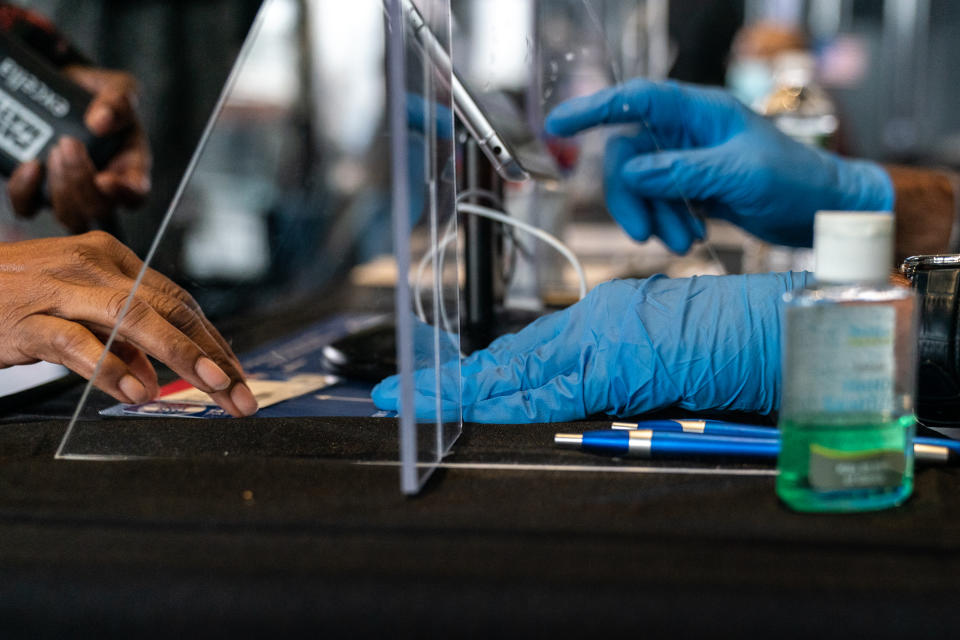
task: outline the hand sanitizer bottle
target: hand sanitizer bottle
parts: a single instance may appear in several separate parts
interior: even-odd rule
[[[814,227],[815,286],[785,295],[784,322],[783,395],[780,417],[781,450],[778,462],[777,494],[788,506],[799,511],[838,512],[882,509],[902,503],[912,492],[915,370],[915,299],[911,289],[888,284],[892,261],[893,214],[885,212],[817,212]]]

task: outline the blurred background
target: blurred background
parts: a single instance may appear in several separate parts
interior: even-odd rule
[[[605,133],[593,133],[574,140],[549,140],[541,133],[544,114],[562,100],[638,76],[725,86],[803,141],[879,161],[960,167],[960,83],[953,62],[960,54],[960,4],[949,0],[452,0],[452,48],[456,66],[477,94],[506,97],[520,120],[545,144],[564,179],[555,185],[507,185],[503,204],[512,214],[558,234],[583,259],[590,285],[614,276],[717,272],[716,261],[702,248],[683,258],[672,255],[656,241],[635,244],[612,223],[603,208],[601,162]],[[396,271],[357,268],[390,254],[387,142],[384,132],[383,19],[379,1],[271,0],[271,10],[258,35],[163,241],[155,266],[191,289],[214,319],[278,303],[293,304],[350,277],[375,285],[389,285]],[[155,160],[153,192],[145,208],[122,215],[122,239],[143,256],[166,211],[261,3],[256,0],[34,0],[21,5],[44,12],[98,65],[130,70],[142,83],[141,113],[149,132]],[[565,304],[576,297],[574,272],[549,251],[510,234],[501,241],[516,244],[506,296],[524,305]],[[721,223],[711,227],[711,243],[726,272],[808,267],[806,253],[770,247]],[[59,233],[48,217],[29,224],[14,220],[4,197],[1,235],[5,239]],[[813,101],[793,108],[771,100],[786,80],[803,85]]]

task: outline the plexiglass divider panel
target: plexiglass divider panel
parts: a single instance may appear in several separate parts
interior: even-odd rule
[[[143,308],[162,274],[191,294],[241,361],[248,385],[260,404],[257,418],[396,418],[397,414],[374,406],[369,393],[377,382],[388,377],[410,394],[400,404],[403,452],[378,445],[364,462],[401,465],[402,491],[414,494],[460,433],[459,354],[459,247],[456,222],[452,109],[447,79],[409,30],[400,4],[387,1],[265,0],[215,110],[145,260],[149,268],[130,281],[124,307]],[[226,412],[180,379],[192,372],[161,373],[159,398],[138,404],[122,404],[98,391],[100,367],[86,389],[56,455],[61,458],[102,460],[189,455],[310,455],[310,444],[292,437],[282,443],[247,440]],[[416,5],[449,56],[450,19],[449,0],[421,0]],[[116,355],[135,349],[164,360],[163,346],[150,348],[129,338],[135,318],[120,317],[106,345]],[[289,423],[308,434],[310,421]],[[155,416],[192,418],[156,422]],[[355,437],[345,424],[342,437]]]
[[[388,82],[391,113],[394,229],[398,277],[396,292],[398,351],[400,368],[401,482],[404,493],[416,493],[452,445],[461,431],[458,308],[459,290],[453,112],[449,88],[451,69],[438,62],[436,46],[441,56],[450,57],[450,12],[448,0],[388,1]]]
[[[122,329],[126,315],[136,301],[136,297],[144,278],[150,274],[152,268],[162,269],[158,263],[171,259],[160,250],[167,229],[176,218],[185,194],[190,191],[195,176],[203,164],[208,143],[215,135],[224,110],[231,101],[235,87],[246,70],[247,62],[256,48],[263,26],[272,16],[277,0],[267,0],[260,9],[202,134],[179,186],[165,215],[159,223],[142,265],[137,272],[106,340],[103,352],[79,400],[67,429],[55,454],[57,459],[90,460],[118,460],[169,455],[190,454],[176,443],[163,442],[153,437],[150,428],[138,430],[138,435],[146,434],[145,438],[128,439],[122,435],[118,438],[104,438],[105,432],[98,428],[85,428],[84,413],[91,395],[100,400],[104,400],[96,390],[104,382],[101,377],[105,364],[118,345],[125,342]],[[140,376],[135,376],[149,389],[149,384]]]

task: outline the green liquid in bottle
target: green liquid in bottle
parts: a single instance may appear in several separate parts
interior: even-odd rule
[[[793,509],[810,512],[833,512],[875,510],[897,505],[909,498],[913,485],[913,437],[915,421],[912,415],[890,418],[850,415],[806,416],[800,415],[781,421],[781,449],[778,461],[777,495]]]

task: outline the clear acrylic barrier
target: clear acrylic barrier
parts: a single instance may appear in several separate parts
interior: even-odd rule
[[[257,417],[382,416],[368,398],[373,382],[386,374],[401,373],[400,456],[402,491],[415,494],[460,433],[459,353],[459,248],[455,210],[455,169],[449,73],[431,62],[408,31],[398,1],[265,0],[147,258],[150,267],[175,281],[191,293],[240,357],[256,395],[273,392],[270,384],[295,378],[309,392],[294,400],[262,407]],[[96,374],[86,389],[57,453],[58,458],[103,460],[224,453],[225,416],[173,382],[162,388],[159,401],[137,406],[116,405],[95,389]],[[382,355],[368,380],[353,379],[324,348],[349,333],[377,327]],[[449,55],[450,0],[418,0],[417,5]],[[211,416],[189,420],[189,438],[183,429],[153,429],[148,419],[103,423],[96,413],[117,416]],[[150,290],[137,278],[126,300],[142,299]],[[381,346],[394,325],[400,348]],[[435,407],[430,419],[416,419],[414,408]],[[123,330],[114,329],[107,347],[123,342]]]
[[[450,0],[420,0],[412,6],[402,0],[387,1],[388,18],[388,92],[391,112],[394,234],[399,277],[396,288],[400,374],[401,484],[404,493],[416,493],[448,451],[461,432],[459,312],[459,285],[453,107],[450,94],[450,69],[438,64],[425,47],[438,46],[450,59]],[[421,27],[410,12],[417,11],[427,26]],[[429,42],[424,39],[417,29],[429,29]]]

